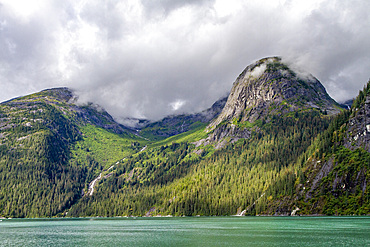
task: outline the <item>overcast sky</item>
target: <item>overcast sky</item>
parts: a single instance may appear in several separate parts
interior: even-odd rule
[[[263,57],[279,55],[317,77],[335,100],[342,101],[356,96],[370,77],[370,0],[304,0],[300,1],[194,0],[124,0],[0,0],[0,101],[53,87],[66,86],[76,90],[82,101],[91,101],[101,105],[118,120],[128,117],[145,118],[155,120],[169,114],[199,111],[208,107],[215,101],[229,92],[235,79],[247,65]]]

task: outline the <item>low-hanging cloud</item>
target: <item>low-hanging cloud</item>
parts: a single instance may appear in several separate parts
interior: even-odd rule
[[[71,1],[37,0],[33,1],[11,0],[0,0],[0,101],[51,87],[67,86],[75,90],[82,102],[92,101],[102,106],[120,122],[129,117],[156,120],[170,114],[199,111],[208,107],[219,98],[226,95],[238,74],[249,64],[262,57],[280,55],[289,63],[311,73],[321,81],[334,99],[341,101],[354,97],[370,77],[370,17],[368,13],[370,2],[366,0],[344,1],[335,0],[299,1],[247,1],[231,0],[175,1],[121,1],[111,0]]]

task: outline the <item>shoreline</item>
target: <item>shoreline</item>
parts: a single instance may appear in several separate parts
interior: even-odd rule
[[[322,215],[314,214],[312,215],[297,215],[293,216],[287,215],[254,215],[248,216],[230,215],[218,216],[214,215],[208,216],[199,216],[201,215],[193,216],[174,216],[170,215],[162,216],[115,216],[111,217],[99,216],[74,217],[51,217],[29,218],[12,218],[0,217],[0,221],[20,220],[60,220],[79,219],[83,220],[84,219],[123,219],[145,219],[168,218],[227,218],[225,217],[234,218],[273,218],[271,217],[280,218],[315,218],[313,217],[322,218],[341,218],[341,217],[345,218],[370,217],[370,214],[366,215]]]

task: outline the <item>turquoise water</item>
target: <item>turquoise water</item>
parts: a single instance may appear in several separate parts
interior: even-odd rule
[[[75,219],[21,219],[1,220],[0,225],[0,246],[148,246],[152,247],[159,246],[285,246],[370,246],[370,217],[185,217],[175,218],[97,218]]]

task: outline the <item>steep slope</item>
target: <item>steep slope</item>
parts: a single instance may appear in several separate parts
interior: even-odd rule
[[[293,209],[298,208],[297,214],[316,214],[335,215],[370,214],[370,193],[369,189],[370,177],[370,121],[370,81],[354,102],[351,109],[340,114],[334,119],[328,129],[318,137],[302,158],[294,173],[292,170],[284,175],[278,180],[277,184],[286,184],[293,189],[287,194],[280,192],[278,186],[272,189],[273,203],[270,204],[266,212],[270,214],[289,214]]]
[[[57,88],[19,98],[0,104],[0,215],[15,217],[35,217],[56,215],[63,212],[80,198],[82,191],[98,172],[115,161],[141,149],[140,144],[141,140],[128,132],[126,128],[116,123],[106,111],[98,110],[94,105],[82,106],[75,105],[73,94],[67,88]],[[121,145],[113,145],[111,139]],[[113,157],[107,157],[110,153]]]
[[[370,91],[370,84],[368,83],[364,90],[360,92],[359,96],[354,102],[352,106],[350,119],[347,124],[347,130],[343,142],[344,147],[348,148],[352,151],[361,147],[368,152],[370,152]]]
[[[0,214],[11,217],[29,217],[52,216],[70,206],[75,200],[80,191],[84,179],[82,167],[68,166],[69,150],[69,144],[77,141],[79,137],[78,128],[63,117],[61,113],[45,102],[32,102],[32,98],[26,98],[14,100],[1,105],[0,110],[1,114],[0,179]]]
[[[271,57],[262,59],[248,66],[239,76],[234,83],[226,104],[221,113],[206,129],[214,132],[206,142],[222,142],[227,137],[236,140],[239,138],[247,138],[251,133],[250,129],[254,126],[260,126],[262,122],[269,122],[272,116],[277,115],[281,116],[293,112],[316,109],[326,114],[336,114],[340,112],[340,107],[327,93],[325,89],[319,81],[311,75],[299,75],[282,62],[281,58],[277,57]]]

